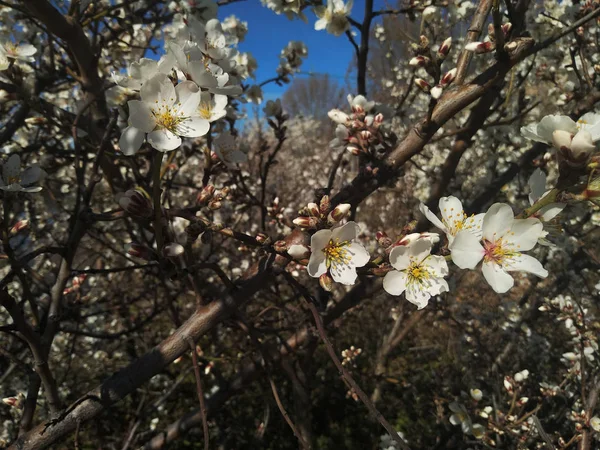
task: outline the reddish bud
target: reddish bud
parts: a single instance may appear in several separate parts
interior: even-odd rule
[[[132,242],[125,245],[125,250],[127,254],[149,261],[155,259],[155,255],[152,249],[144,245]]]
[[[137,188],[133,190],[129,190],[119,198],[118,202],[121,208],[132,216],[150,218],[153,213],[153,208],[150,196],[141,188]]]
[[[442,44],[439,48],[438,51],[438,58],[443,59],[448,55],[451,48],[452,42],[452,37],[448,37]]]
[[[424,92],[428,93],[430,91],[431,87],[429,83],[423,79],[421,78],[416,78],[414,81],[415,85]]]
[[[342,204],[338,205],[332,210],[328,216],[327,220],[328,224],[332,225],[339,222],[345,218],[349,214],[351,209],[351,205],[346,203],[347,204]]]
[[[202,204],[206,203],[210,200],[211,200],[213,196],[215,191],[215,187],[212,185],[206,185],[198,195],[197,198],[197,202],[198,204]]]
[[[440,81],[440,86],[445,87],[449,85],[455,79],[457,71],[457,68],[453,68],[444,75]]]
[[[319,277],[319,281],[320,285],[325,291],[330,292],[332,291],[333,287],[333,280],[329,275],[327,272]]]
[[[29,224],[29,220],[19,220],[10,230],[10,235],[13,236],[17,234],[21,231],[27,228]]]
[[[323,215],[327,214],[330,211],[331,207],[331,203],[328,195],[324,195],[321,199],[320,204],[320,213]]]
[[[409,65],[415,67],[422,67],[426,65],[430,60],[426,57],[421,55],[413,57],[409,62]]]

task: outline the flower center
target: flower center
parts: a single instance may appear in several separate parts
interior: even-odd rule
[[[351,255],[350,251],[346,247],[350,246],[350,241],[342,241],[341,243],[339,239],[330,239],[329,243],[323,250],[326,256],[326,264],[328,268],[333,265],[334,266],[342,264],[348,264],[351,260]]]
[[[518,254],[506,243],[504,243],[501,239],[495,242],[491,242],[486,240],[483,241],[484,247],[484,260],[487,262],[494,262],[502,266],[507,259],[511,259]]]
[[[15,184],[19,184],[21,180],[19,175],[14,175],[16,176],[8,176],[7,179],[7,184],[10,185]]]
[[[175,109],[165,105],[163,105],[158,108],[152,110],[156,121],[159,127],[167,130],[173,132],[177,129],[177,127],[185,118],[179,114],[179,112]]]
[[[202,118],[207,119],[207,120],[211,118],[212,114],[213,107],[212,102],[208,101],[206,102],[201,102],[200,106],[199,107],[199,114]]]
[[[462,210],[456,214],[452,214],[453,208],[450,209],[451,214],[447,215],[446,219],[442,218],[442,222],[448,229],[452,235],[456,235],[459,231],[464,230],[469,230],[475,228],[475,224],[474,215],[468,216]],[[448,210],[444,209],[444,213]]]
[[[5,49],[8,55],[11,56],[16,56],[17,54],[17,46],[14,44],[10,42],[9,41],[6,45],[5,43]]]
[[[426,280],[432,275],[427,267],[420,262],[412,262],[406,270],[408,277],[408,283],[422,283]]]

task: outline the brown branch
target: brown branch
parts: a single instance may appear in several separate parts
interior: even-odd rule
[[[210,446],[210,437],[205,403],[201,379],[198,363],[196,351],[196,346],[194,342],[190,337],[187,340],[191,350],[192,360],[196,384],[197,393],[200,407],[204,437],[204,449],[209,450]]]

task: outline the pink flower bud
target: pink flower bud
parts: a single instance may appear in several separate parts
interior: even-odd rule
[[[266,243],[269,239],[270,241],[270,237],[263,233],[259,233],[255,238],[257,242],[258,242],[262,244]]]
[[[319,205],[318,205],[315,203],[310,203],[307,205],[308,213],[313,217],[318,217],[320,216],[320,212]]]
[[[142,188],[137,188],[133,190],[129,190],[119,198],[118,202],[121,208],[132,216],[150,218],[153,213],[153,208],[151,200],[148,194]]]
[[[457,68],[453,68],[444,75],[440,81],[440,86],[445,87],[449,85],[455,79],[457,71]]]
[[[324,195],[321,199],[320,202],[319,211],[320,209],[320,214],[324,215],[328,213],[330,211],[331,207],[331,203],[328,195]]]
[[[127,254],[143,259],[148,261],[156,259],[153,250],[144,245],[132,242],[125,245],[125,250]]]
[[[489,41],[485,41],[487,42],[474,42],[470,43],[465,46],[465,50],[470,51],[472,51],[477,54],[488,53],[494,50],[495,49],[495,45],[491,42]]]
[[[424,92],[428,93],[430,91],[431,87],[429,83],[423,79],[421,78],[416,78],[414,81],[415,85]]]
[[[350,212],[351,208],[351,204],[340,204],[333,209],[328,216],[327,220],[329,225],[332,225],[339,222],[345,218]]]
[[[318,219],[311,217],[304,216],[300,216],[293,220],[293,223],[297,226],[301,228],[315,228],[318,223]]]
[[[409,65],[415,67],[422,67],[426,65],[429,61],[429,58],[428,58],[424,56],[421,55],[413,57],[409,62]]]
[[[512,25],[509,21],[501,26],[502,31],[505,37],[509,37],[508,36],[512,28]]]
[[[376,239],[380,246],[386,248],[392,245],[393,242],[391,238],[390,239],[386,233],[382,231],[378,231],[376,234]]]
[[[320,285],[325,291],[330,292],[332,291],[333,287],[333,279],[332,279],[327,272],[319,277],[319,281]]]
[[[198,204],[202,204],[206,203],[212,198],[215,191],[215,187],[212,185],[206,185],[198,195],[196,200]]]
[[[442,44],[438,50],[438,56],[442,59],[444,59],[449,53],[452,43],[452,37],[448,37]]]
[[[217,200],[212,199],[208,204],[208,208],[211,210],[217,210],[221,208],[222,206],[222,202]]]
[[[10,235],[13,236],[17,234],[21,231],[27,228],[29,224],[29,220],[24,219],[26,220],[21,220],[16,223],[10,230]]]
[[[287,242],[283,240],[278,240],[273,244],[273,248],[274,248],[276,252],[283,253],[287,251]]]
[[[374,122],[377,126],[384,122],[384,118],[383,114],[379,113],[374,117]]]
[[[573,138],[571,142],[571,150],[573,154],[576,159],[580,159],[586,157],[590,154],[595,150],[595,146],[593,142],[591,134],[585,130],[580,130]]]

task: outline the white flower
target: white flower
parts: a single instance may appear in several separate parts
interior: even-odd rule
[[[533,205],[547,194],[546,185],[546,174],[538,168],[533,173],[529,179],[528,184],[530,188],[529,201],[531,205]],[[543,207],[535,213],[532,217],[536,217],[543,221],[549,221],[558,215],[567,205],[563,203],[553,203]]]
[[[262,103],[263,99],[263,93],[261,87],[258,85],[251,85],[245,92],[247,100],[253,103],[258,104]]]
[[[359,242],[354,242],[359,232],[359,227],[355,222],[351,221],[340,227],[318,231],[311,237],[311,254],[307,268],[310,276],[317,278],[329,271],[334,281],[346,285],[351,285],[355,283],[357,277],[356,268],[364,266],[369,262],[370,256],[366,249]]]
[[[218,94],[212,95],[208,92],[201,92],[200,103],[198,109],[199,116],[211,122],[218,120],[226,115],[226,109],[228,100],[226,95],[222,95]]]
[[[167,75],[172,69],[175,63],[175,59],[172,53],[167,53],[158,61],[147,58],[142,58],[138,61],[131,63],[127,70],[127,76],[119,75],[121,74],[112,73],[112,77],[116,84],[122,87],[136,91],[139,91],[144,83],[158,74],[162,74]]]
[[[353,0],[349,0],[348,3],[344,4],[343,0],[327,0],[327,6],[319,6],[314,9],[315,13],[319,18],[314,26],[315,30],[321,30],[325,29],[330,33],[336,36],[339,36],[349,29],[350,25],[347,17],[350,13],[353,5]]]
[[[477,237],[481,237],[481,230],[484,213],[468,216],[464,212],[462,204],[459,199],[453,196],[439,198],[439,207],[442,219],[441,222],[436,215],[431,212],[427,206],[422,203],[419,205],[420,210],[430,222],[445,233],[448,239],[449,245],[452,245],[455,237],[460,231],[468,231]]]
[[[529,375],[529,371],[526,369],[516,373],[513,378],[517,382],[521,382],[527,379]]]
[[[365,113],[370,111],[375,105],[375,101],[368,101],[363,95],[358,95],[354,97],[350,94],[347,97],[348,102],[353,112],[358,113]]]
[[[576,160],[584,158],[595,150],[595,142],[600,141],[600,114],[592,113],[586,113],[577,122],[573,121],[570,117],[562,115],[549,115],[544,117],[539,123],[535,123],[521,128],[522,135],[528,139],[535,141],[553,145],[556,149],[564,151],[569,151]]]
[[[470,394],[474,401],[480,401],[482,398],[483,394],[481,390],[476,388],[470,390]]]
[[[170,151],[179,147],[182,141],[180,136],[189,137],[197,137],[205,135],[209,129],[209,121],[199,115],[198,106],[200,102],[201,94],[197,85],[190,81],[184,81],[174,87],[170,80],[163,75],[158,75],[144,83],[141,89],[141,101],[135,100],[128,101],[131,127],[125,129],[119,142],[122,152],[127,155],[135,153],[141,145],[140,132],[147,133],[148,142],[156,149],[160,151]]]
[[[590,425],[593,430],[597,432],[600,432],[600,418],[597,416],[595,416],[590,419]]]
[[[350,119],[350,117],[345,113],[338,109],[333,109],[328,112],[328,115],[330,119],[339,124],[346,124]]]
[[[384,290],[392,295],[401,295],[404,291],[407,300],[421,309],[425,307],[431,297],[449,290],[448,283],[442,278],[448,274],[448,268],[444,257],[430,254],[432,247],[432,239],[422,238],[411,238],[408,244],[394,247],[390,253],[389,257],[391,265],[396,269],[386,274],[383,281]]]
[[[457,402],[452,402],[449,406],[450,410],[454,413],[450,416],[449,420],[451,424],[456,426],[461,425],[463,433],[467,434],[471,432],[471,420],[465,407]]]
[[[0,45],[0,55],[4,61],[8,58],[15,60],[19,60],[27,62],[34,62],[33,54],[36,54],[37,50],[34,45],[28,44],[22,44],[18,45],[12,42],[11,40]]]
[[[276,101],[270,100],[268,101],[266,105],[263,109],[264,114],[265,113],[266,117],[272,117],[276,116],[281,115],[283,111],[282,110],[281,100],[279,99],[274,100]]]
[[[508,271],[524,271],[545,278],[548,274],[538,260],[521,252],[531,250],[536,244],[543,231],[542,223],[537,218],[516,219],[510,206],[506,204],[496,203],[489,208],[483,219],[481,244],[479,238],[467,231],[458,232],[450,249],[452,260],[458,267],[472,269],[483,259],[482,271],[485,278],[495,292],[500,293],[507,292],[515,283]]]
[[[213,150],[224,164],[229,167],[235,167],[235,163],[242,163],[247,161],[247,155],[239,149],[232,134],[228,131],[223,131],[213,142]]]
[[[30,186],[39,181],[44,172],[37,164],[34,164],[21,173],[21,162],[18,154],[13,154],[2,166],[2,175],[0,178],[0,189],[4,191],[35,193],[42,190],[42,186]]]
[[[471,431],[473,436],[477,439],[481,439],[483,438],[485,433],[485,429],[482,425],[478,424],[474,424],[472,427]]]

